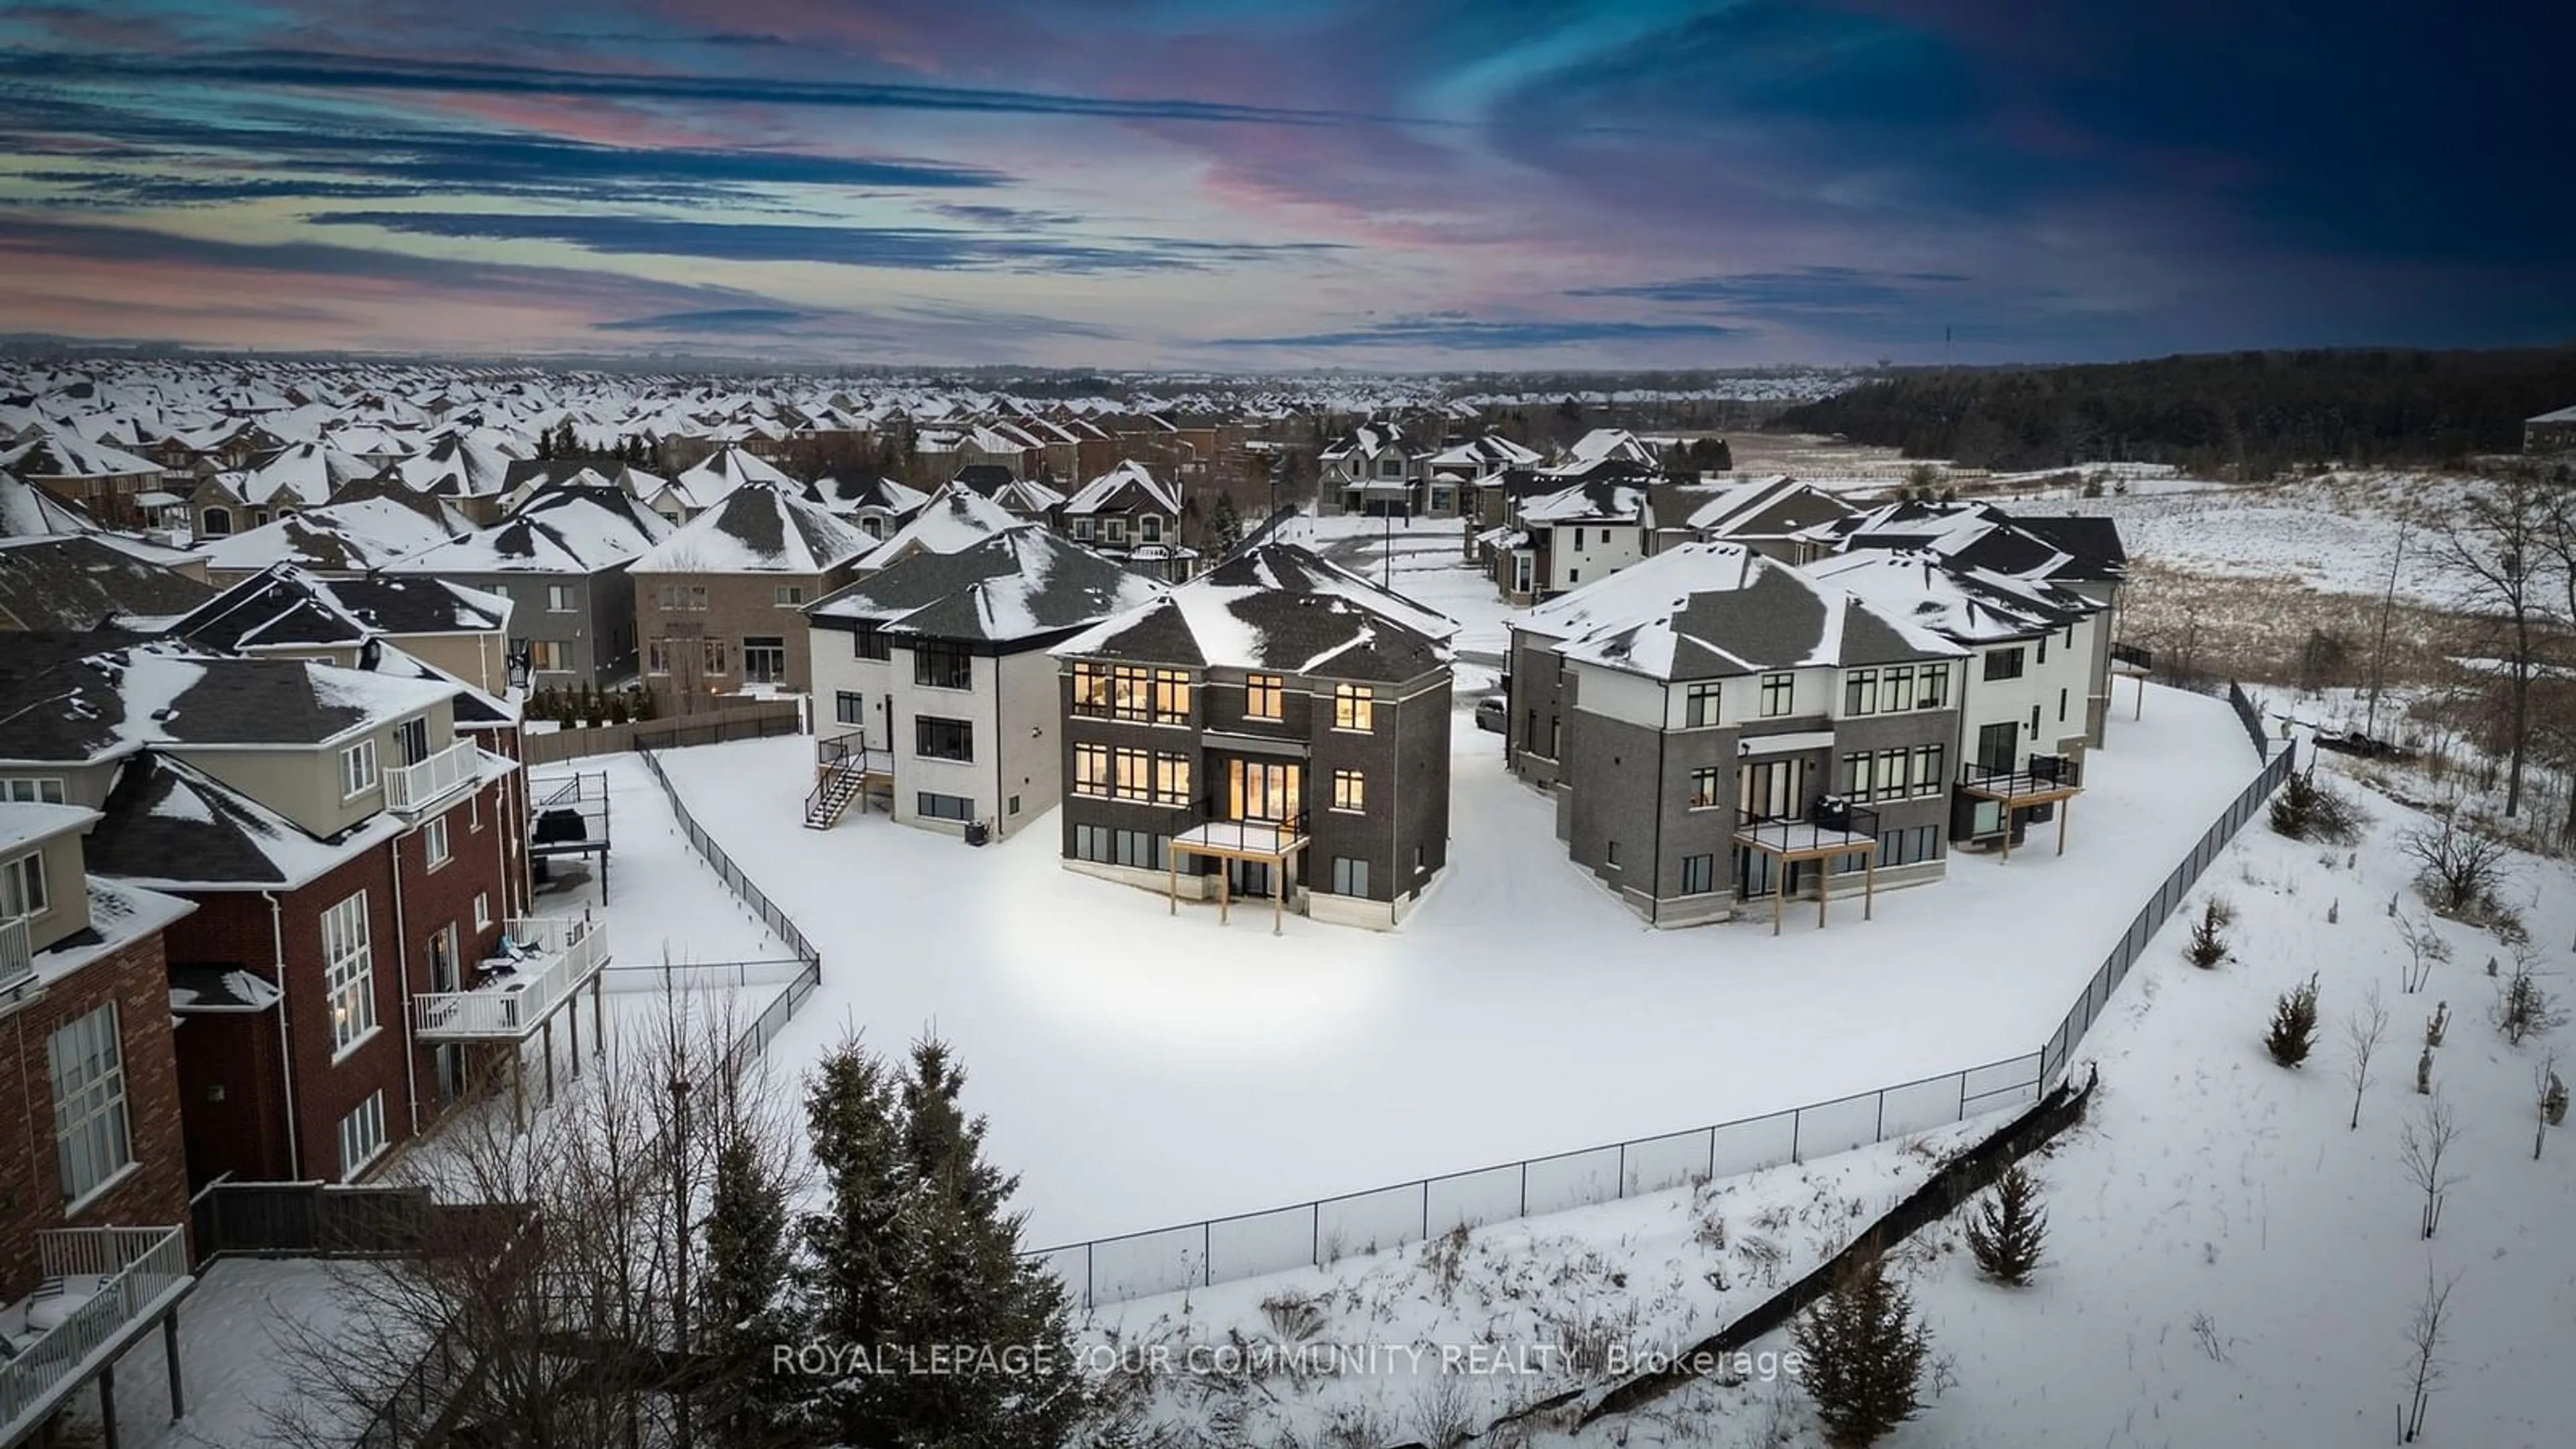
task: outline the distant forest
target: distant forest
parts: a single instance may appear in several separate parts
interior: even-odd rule
[[[2357,465],[2422,464],[2519,449],[2524,418],[2576,403],[2576,349],[2511,351],[2336,350],[2181,356],[2152,361],[2030,369],[1922,372],[1887,378],[1782,413],[1774,426],[1900,449],[1906,456],[1953,460],[1962,466],[2017,471],[2100,461],[2160,462],[2210,474],[2259,479],[2320,461]]]

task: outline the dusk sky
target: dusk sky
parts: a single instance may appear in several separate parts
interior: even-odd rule
[[[1527,368],[1904,361],[1960,361],[2102,358],[2266,345],[2576,342],[2576,111],[2565,98],[2576,29],[2568,4],[1966,0],[1273,3],[1269,0],[146,0],[130,4],[0,6],[0,330],[263,347],[490,353],[679,349],[796,361],[1198,367]]]

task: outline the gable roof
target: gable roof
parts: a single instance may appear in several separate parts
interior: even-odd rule
[[[949,553],[958,551],[1002,532],[1031,526],[995,502],[975,492],[952,484],[937,491],[905,524],[860,561],[862,570],[880,570],[920,552]]]
[[[209,568],[228,572],[262,570],[283,562],[333,572],[358,572],[375,568],[445,543],[458,536],[433,499],[374,497],[352,499],[293,512],[252,529],[208,539],[197,551]]]
[[[818,574],[836,568],[877,547],[876,540],[803,494],[801,485],[745,482],[635,560],[630,569],[636,573],[729,574],[757,573]]]
[[[1377,682],[1402,682],[1448,666],[1454,621],[1337,566],[1299,545],[1269,541],[1235,553],[1192,581],[1066,641],[1053,651],[1060,657],[1091,657],[1192,667],[1219,667]]]
[[[102,528],[86,511],[7,471],[0,468],[0,537],[32,537],[100,532]]]
[[[0,759],[65,763],[111,759],[150,746],[321,745],[424,709],[457,694],[461,685],[347,669],[308,660],[220,655],[178,640],[145,641],[114,633],[77,636],[0,633],[0,698],[22,702],[0,718]]]
[[[908,516],[928,501],[928,494],[887,477],[870,473],[844,478],[828,475],[807,486],[809,496],[837,515],[847,515],[873,507],[898,517]]]
[[[1864,548],[1811,561],[1805,570],[1819,580],[1870,599],[1883,610],[1950,639],[1971,644],[2022,638],[2062,626],[2100,611],[2101,605],[2045,580],[2008,575],[1968,565],[1926,549]]]
[[[1144,464],[1128,459],[1084,485],[1062,504],[1066,515],[1092,514],[1118,507],[1132,508],[1139,500],[1160,511],[1176,514],[1181,510],[1178,487],[1157,478]]]
[[[807,607],[821,628],[866,623],[891,631],[945,639],[1008,642],[1056,634],[1087,626],[1160,595],[1164,587],[1091,550],[1041,529],[1024,526],[993,535],[964,549],[949,553],[919,552]]]
[[[381,632],[400,635],[495,632],[505,627],[511,604],[503,597],[426,576],[383,576],[323,581],[285,564],[246,579],[169,626],[169,632],[213,648],[244,650],[304,645],[356,645]]]
[[[715,507],[741,488],[754,484],[793,492],[801,487],[797,480],[753,453],[731,446],[720,448],[670,480],[670,486],[693,511]]]
[[[90,872],[170,888],[290,888],[301,885],[406,829],[402,819],[382,811],[337,836],[318,839],[256,801],[180,761],[148,753],[125,765],[103,805],[102,817],[84,842],[85,861]]]
[[[50,478],[122,477],[162,472],[159,463],[66,431],[49,431],[11,447],[0,447],[0,469],[29,479]]]

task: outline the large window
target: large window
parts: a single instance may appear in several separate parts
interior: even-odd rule
[[[1769,718],[1787,716],[1793,712],[1795,697],[1795,677],[1793,673],[1782,672],[1762,675],[1759,683],[1760,717]]]
[[[916,716],[916,756],[926,759],[968,762],[973,760],[973,729],[971,721],[928,716]]]
[[[659,589],[660,608],[665,612],[705,612],[708,606],[708,586],[701,584],[662,584]]]
[[[65,802],[65,781],[58,777],[12,779],[5,782],[5,800],[14,803],[37,803],[60,804]]]
[[[709,638],[702,640],[702,673],[710,677],[721,677],[728,673],[726,640]]]
[[[973,802],[971,798],[924,791],[917,793],[917,813],[924,818],[964,821],[973,819]]]
[[[1158,724],[1185,724],[1189,722],[1191,682],[1187,671],[1077,661],[1073,667],[1073,712],[1079,715]]]
[[[742,642],[744,677],[748,684],[774,684],[784,682],[787,674],[785,642],[783,636],[746,636]]]
[[[1722,777],[1721,767],[1708,767],[1693,770],[1690,779],[1689,808],[1700,809],[1713,807],[1719,803]]]
[[[1878,704],[1882,710],[1890,712],[1914,709],[1915,683],[1915,672],[1912,666],[1897,666],[1886,669],[1882,672]]]
[[[1162,541],[1163,521],[1160,516],[1148,514],[1140,517],[1138,521],[1140,541],[1145,544],[1158,544]]]
[[[1076,825],[1074,833],[1074,858],[1086,861],[1160,870],[1168,867],[1169,836],[1143,831],[1094,825]]]
[[[912,645],[915,683],[920,687],[959,690],[970,689],[972,684],[972,653],[956,642],[924,639]]]
[[[567,668],[566,644],[558,640],[534,640],[529,643],[530,669],[536,672],[564,672]]]
[[[1105,796],[1111,793],[1111,753],[1108,746],[1094,743],[1076,743],[1073,748],[1073,791],[1080,795]]]
[[[1946,787],[1946,778],[1944,770],[1944,746],[1937,744],[1916,746],[1913,756],[1913,778],[1916,795],[1932,795],[1941,793]]]
[[[853,631],[853,658],[888,661],[891,656],[890,642],[882,630],[872,625],[862,624]]]
[[[668,675],[671,670],[671,657],[669,641],[661,637],[646,641],[646,673],[654,675]]]
[[[840,724],[857,726],[864,725],[865,700],[863,694],[849,691],[835,691],[835,721]]]
[[[1875,668],[1851,669],[1845,673],[1846,696],[1844,711],[1845,716],[1864,716],[1878,712],[1880,705],[1880,672]]]
[[[354,797],[379,784],[378,748],[376,742],[370,738],[346,749],[341,753],[341,777],[344,797]]]
[[[1332,867],[1332,893],[1343,895],[1365,897],[1369,889],[1369,862],[1364,858],[1334,857]]]
[[[117,1006],[111,1002],[65,1024],[48,1041],[49,1077],[63,1198],[67,1204],[87,1198],[132,1161]]]
[[[385,1148],[384,1093],[380,1088],[338,1123],[338,1140],[342,1182],[353,1181]]]
[[[1373,730],[1374,690],[1369,686],[1344,683],[1334,686],[1334,727],[1338,729],[1364,732]]]
[[[566,613],[575,612],[575,591],[570,585],[550,584],[546,586],[546,607],[549,612]]]
[[[38,915],[49,909],[49,894],[42,852],[32,852],[0,863],[0,919]]]
[[[2022,677],[2024,673],[2024,650],[2017,646],[2010,648],[1993,650],[1985,656],[1983,678],[1988,681],[2008,680]]]
[[[376,1008],[372,982],[372,955],[366,892],[360,891],[328,909],[322,916],[321,929],[325,968],[326,999],[334,1053],[344,1052],[366,1037],[376,1026]]]
[[[1335,769],[1332,779],[1332,808],[1339,811],[1358,812],[1365,810],[1365,778],[1361,771],[1349,769]]]
[[[1278,674],[1255,674],[1247,676],[1245,699],[1245,713],[1247,718],[1274,721],[1282,719],[1284,711],[1284,687],[1282,678]]]
[[[1094,743],[1077,743],[1074,747],[1073,789],[1075,794],[1169,805],[1191,804],[1191,761],[1187,756],[1132,747],[1116,748]]]
[[[1946,708],[1947,683],[1949,667],[1945,663],[1920,666],[1918,674],[1916,708]]]
[[[1693,728],[1716,726],[1720,721],[1720,702],[1722,686],[1714,681],[1688,684],[1685,699],[1684,727]]]

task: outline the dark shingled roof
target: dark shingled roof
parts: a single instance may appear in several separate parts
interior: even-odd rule
[[[2097,581],[2117,579],[2126,576],[2128,558],[2114,519],[2100,516],[2015,516],[2014,523],[2069,555],[2072,561],[2052,575],[2060,580]]]
[[[1212,666],[1371,682],[1403,682],[1449,666],[1452,623],[1436,613],[1388,591],[1295,544],[1265,543],[1235,554],[1162,598],[1068,642],[1058,651],[1065,655],[1200,667]]]
[[[329,840],[316,840],[272,812],[196,770],[160,755],[144,754],[123,768],[83,846],[87,868],[95,874],[159,881],[257,887],[299,884],[364,838],[387,834],[381,814]]]
[[[0,615],[22,630],[80,630],[94,628],[114,615],[164,616],[194,609],[214,595],[207,585],[103,543],[86,534],[32,539],[0,546]]]
[[[1160,586],[1094,551],[1033,527],[999,533],[955,554],[917,553],[808,607],[819,628],[836,629],[872,622],[894,631],[934,638],[999,642],[1060,634],[1092,624],[1149,597]]]

